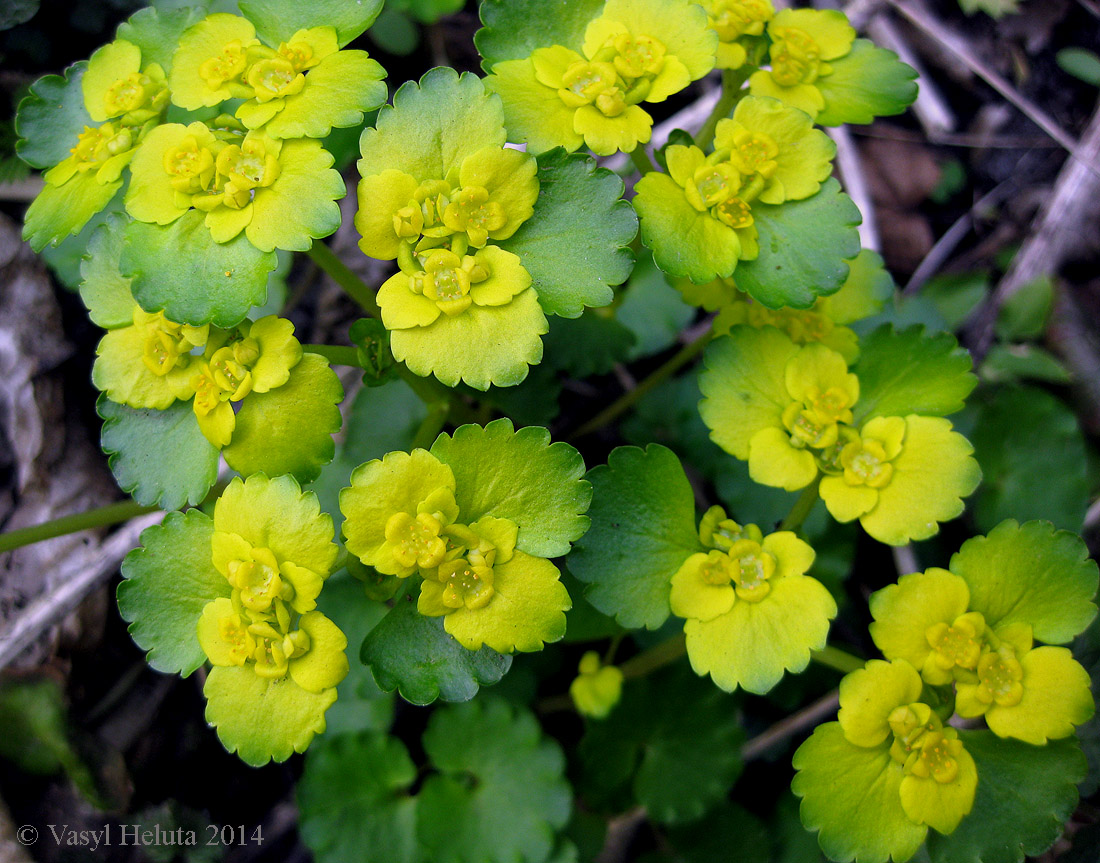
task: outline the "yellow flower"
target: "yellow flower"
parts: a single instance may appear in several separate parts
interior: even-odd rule
[[[717,67],[723,69],[737,69],[746,63],[747,53],[742,38],[763,35],[765,24],[776,14],[771,0],[702,0],[702,6],[707,12],[709,26],[717,32],[720,40],[717,51]]]
[[[856,33],[843,13],[833,10],[783,9],[767,24],[767,32],[772,41],[770,52],[771,69],[756,71],[750,78],[751,94],[758,96],[769,96],[804,111],[814,119],[825,106],[825,100],[815,83],[833,72],[830,62],[844,57],[851,52]]]
[[[614,665],[601,666],[599,655],[594,651],[587,651],[579,663],[578,675],[571,684],[569,690],[570,696],[578,712],[583,715],[595,719],[604,719],[620,701],[623,681],[622,671]]]
[[[607,0],[601,15],[587,24],[582,54],[560,45],[537,48],[528,59],[497,62],[485,84],[504,99],[507,126],[539,152],[560,145],[571,151],[585,144],[597,154],[608,155],[619,150],[628,152],[651,138],[652,117],[639,105],[643,102],[661,102],[713,69],[717,34],[706,26],[706,17],[699,8],[682,0]]]

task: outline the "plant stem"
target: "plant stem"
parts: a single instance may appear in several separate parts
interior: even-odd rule
[[[353,347],[312,344],[302,344],[303,351],[312,353],[322,356],[333,365],[340,365],[361,368],[357,350]]]
[[[375,292],[348,268],[324,242],[315,241],[307,253],[312,260],[333,279],[336,283],[372,317],[381,318],[381,313],[376,301]]]
[[[442,401],[429,405],[429,412],[420,425],[412,443],[412,448],[428,449],[442,430],[450,409],[450,401]]]
[[[17,548],[60,536],[80,531],[113,525],[147,513],[158,511],[158,507],[143,506],[133,501],[124,501],[83,512],[65,516],[48,522],[0,534],[0,553],[11,551]]]
[[[645,676],[679,659],[686,654],[686,639],[684,635],[679,635],[658,644],[646,650],[623,663],[619,667],[622,672],[624,679],[631,679]]]
[[[714,335],[712,329],[708,329],[693,341],[685,345],[672,357],[642,381],[633,389],[627,392],[601,412],[573,432],[569,437],[574,440],[582,437],[605,426],[631,407],[640,399],[696,357],[706,346]]]
[[[827,645],[820,650],[811,652],[811,659],[825,666],[833,669],[841,673],[846,674],[864,667],[865,661],[847,651]]]
[[[811,484],[805,488],[791,510],[781,523],[778,529],[782,531],[798,531],[812,510],[818,499],[818,493],[821,480],[820,473]]]
[[[711,114],[695,137],[696,145],[705,150],[711,146],[718,122],[722,119],[728,118],[743,95],[742,86],[747,78],[746,73],[740,70],[724,70],[722,74],[722,93]]]
[[[645,150],[644,145],[638,144],[630,154],[630,158],[641,175],[644,176],[648,173],[652,172],[656,169]]]

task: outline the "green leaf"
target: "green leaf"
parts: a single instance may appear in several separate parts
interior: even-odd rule
[[[1015,740],[998,738],[989,730],[958,732],[966,749],[973,757],[978,770],[979,782],[972,811],[951,835],[946,836],[930,831],[926,842],[932,863],[1021,863],[1025,856],[1039,855],[1053,844],[1076,807],[1078,799],[1076,785],[1085,775],[1085,759],[1075,738],[1053,741],[1040,748]]]
[[[1055,61],[1062,70],[1084,82],[1100,88],[1100,59],[1095,52],[1086,49],[1074,47],[1069,47],[1058,50],[1055,56]]]
[[[81,271],[83,259],[88,253],[90,242],[98,230],[112,218],[124,217],[123,196],[120,191],[100,210],[91,216],[78,233],[66,237],[56,244],[47,244],[39,253],[40,257],[53,272],[57,279],[70,289],[78,289],[82,280]],[[117,272],[117,260],[115,266]]]
[[[564,827],[571,812],[571,790],[563,775],[566,762],[558,745],[543,736],[534,715],[496,699],[482,700],[440,710],[432,715],[423,738],[424,749],[441,774],[426,779],[418,800],[417,827],[419,838],[431,852],[432,863],[510,863],[516,861],[543,863],[554,848],[554,831]]]
[[[428,71],[418,83],[410,81],[402,85],[394,96],[393,105],[383,107],[379,112],[375,128],[365,129],[360,140],[361,158],[358,163],[360,175],[366,177],[389,169],[400,170],[421,180],[444,178],[452,168],[457,168],[465,157],[485,147],[500,147],[506,142],[503,108],[499,99],[490,96],[477,76],[467,73],[460,76],[452,68],[438,67]]]
[[[167,410],[135,409],[114,403],[101,394],[95,409],[104,421],[100,444],[109,457],[109,464],[119,486],[139,503],[169,510],[178,509],[186,504],[198,504],[205,498],[217,477],[218,451],[202,434],[190,402],[176,401]]]
[[[549,367],[566,371],[575,378],[582,378],[609,373],[617,362],[624,362],[636,339],[633,333],[617,320],[609,309],[587,309],[580,317],[570,319],[554,316],[549,319],[549,332],[544,338],[544,361],[538,368]]]
[[[580,53],[588,22],[599,15],[605,0],[483,0],[480,7],[480,15],[483,26],[474,36],[475,45],[483,58],[482,67],[487,73],[496,63],[506,60],[528,58],[536,48],[559,44]]]
[[[1030,625],[1037,640],[1051,644],[1067,643],[1086,628],[1096,615],[1097,609],[1093,602],[1099,579],[1096,561],[1089,560],[1087,547],[1079,536],[1064,530],[1056,530],[1049,522],[1032,521],[1021,524],[1008,519],[984,536],[968,540],[951,559],[949,570],[967,581],[970,591],[970,610],[981,611],[991,628],[1020,622]]]
[[[1071,374],[1058,358],[1044,349],[1031,344],[1019,344],[1011,345],[995,344],[987,354],[979,370],[979,375],[983,381],[991,383],[1017,383],[1020,379],[1060,384],[1069,384],[1072,379]]]
[[[607,306],[614,297],[611,286],[621,284],[630,276],[634,258],[628,247],[637,234],[638,220],[631,206],[622,199],[624,187],[621,179],[611,171],[598,167],[594,159],[583,154],[567,154],[559,147],[539,157],[540,193],[531,218],[509,239],[500,243],[500,247],[517,254],[532,277],[532,285],[546,314],[574,318],[580,316],[585,306]]]
[[[677,456],[665,447],[654,444],[643,450],[633,447],[618,447],[609,455],[607,465],[594,468],[588,476],[592,484],[591,528],[570,558],[571,572],[587,585],[586,598],[600,612],[614,617],[623,627],[657,629],[669,616],[670,579],[691,554],[703,550],[696,531],[693,492]]]
[[[645,259],[636,268],[616,313],[618,320],[636,335],[635,343],[627,356],[631,360],[657,353],[675,344],[683,328],[693,319],[696,309],[684,302],[681,293],[670,286],[665,276],[650,259]]]
[[[417,800],[409,793],[418,773],[403,744],[395,738],[370,731],[323,738],[309,750],[297,789],[301,836],[319,863],[344,863],[354,860],[364,863],[415,863],[423,859],[415,834]]]
[[[916,70],[899,60],[894,52],[876,46],[870,40],[858,39],[853,43],[851,53],[830,62],[832,73],[818,79],[815,83],[825,100],[825,108],[817,115],[816,122],[824,126],[835,126],[845,124],[870,124],[876,117],[901,114],[917,97]]]
[[[198,640],[197,626],[204,607],[213,599],[230,596],[230,585],[213,565],[211,547],[213,520],[197,509],[184,513],[169,513],[162,524],[147,528],[140,536],[142,546],[130,552],[122,563],[123,580],[117,590],[120,615],[130,623],[129,632],[138,646],[148,652],[147,661],[157,671],[188,676],[207,660]]]
[[[63,769],[84,797],[97,808],[109,808],[112,802],[104,800],[97,787],[93,772],[81,757],[70,732],[70,721],[64,693],[59,682],[52,677],[29,677],[11,677],[0,683],[0,725],[5,731],[0,737],[0,757],[14,763],[21,770],[35,775],[50,776]]]
[[[682,666],[652,677],[626,683],[621,701],[606,720],[590,723],[578,750],[587,776],[596,776],[595,783],[607,785],[607,775],[629,769],[621,778],[631,783],[633,798],[657,823],[668,824],[697,820],[723,800],[743,767],[739,751],[744,739],[732,698],[699,678]]]
[[[520,527],[516,548],[536,557],[551,558],[568,554],[571,544],[588,530],[589,520],[584,514],[588,509],[592,494],[591,486],[584,478],[584,462],[578,451],[565,442],[550,443],[550,432],[545,428],[530,426],[516,431],[508,418],[501,418],[485,426],[465,425],[455,430],[453,435],[441,434],[431,448],[431,454],[452,468],[456,484],[456,500],[464,519],[470,524],[486,515],[509,519]]]
[[[276,268],[278,261],[275,252],[260,252],[242,233],[226,244],[215,243],[203,222],[205,215],[200,211],[192,209],[167,227],[135,221],[126,227],[121,263],[121,274],[131,278],[134,297],[147,312],[163,311],[171,321],[199,326],[210,322],[221,327],[233,327],[245,319],[251,306],[264,304],[266,298],[268,273]]]
[[[1054,285],[1049,276],[1043,276],[1027,283],[1007,299],[999,308],[995,325],[995,334],[1004,341],[1025,340],[1039,338],[1045,329],[1054,302]]]
[[[531,368],[525,380],[514,386],[491,387],[484,393],[478,393],[475,398],[494,407],[519,425],[534,425],[549,426],[560,413],[559,399],[562,389],[561,382],[555,369],[545,362]],[[558,317],[551,320],[566,320]],[[473,395],[474,388],[469,388]]]
[[[922,297],[932,303],[943,319],[945,329],[956,330],[968,319],[970,315],[985,299],[990,287],[990,277],[986,270],[953,274],[942,274],[930,280],[922,287],[918,296],[907,298],[908,302]]]
[[[136,45],[141,50],[142,68],[147,67],[151,63],[158,63],[166,73],[170,72],[172,59],[184,31],[204,16],[204,10],[190,6],[185,8],[162,11],[152,7],[139,10],[117,28],[116,37]]]
[[[444,17],[459,12],[465,5],[464,0],[395,0],[392,7],[410,12],[416,19],[425,24],[432,24]]]
[[[370,31],[370,39],[385,51],[398,56],[407,56],[413,53],[420,44],[420,32],[416,25],[408,15],[388,4],[383,10]]]
[[[24,217],[23,237],[36,252],[42,252],[47,245],[57,247],[72,236],[78,235],[95,216],[109,206],[122,185],[122,180],[100,185],[94,172],[78,173],[62,186],[46,184],[28,208]]]
[[[860,397],[855,410],[855,421],[858,425],[876,416],[947,416],[962,409],[965,400],[978,382],[970,370],[972,365],[970,356],[949,333],[926,334],[923,327],[911,327],[899,332],[888,326],[878,329],[862,342],[860,358],[854,369],[860,383]]]
[[[899,791],[903,774],[901,766],[890,757],[888,747],[863,748],[849,743],[837,721],[817,726],[812,736],[799,747],[791,762],[798,772],[791,784],[792,791],[802,799],[800,813],[805,829],[818,832],[819,845],[831,860],[861,863],[885,863],[889,857],[898,862],[909,860],[920,846],[928,830],[911,822],[902,808]]]
[[[82,280],[79,285],[80,296],[88,310],[90,319],[99,326],[108,329],[132,325],[135,302],[131,290],[131,280],[119,274],[119,264],[123,247],[123,236],[122,229],[127,220],[124,215],[114,214],[93,234],[80,265],[80,273]]]
[[[414,704],[429,704],[438,698],[447,701],[467,701],[475,696],[480,686],[499,682],[511,665],[513,657],[499,654],[487,647],[474,651],[468,651],[443,630],[443,617],[426,617],[416,610],[416,589],[409,594],[398,598],[393,608],[371,631],[363,642],[360,657],[363,663],[369,665],[379,686],[385,691],[397,690],[404,699]]]
[[[240,0],[239,5],[242,13],[254,23],[260,36],[271,44],[276,46],[281,42],[287,41],[299,30],[322,26],[331,26],[336,29],[339,45],[346,45],[369,28],[381,10],[384,0],[357,0],[353,4],[343,0],[311,0],[307,4],[297,0]]]
[[[849,259],[855,258],[860,249],[857,227],[862,220],[859,210],[834,179],[828,179],[814,196],[804,200],[774,206],[755,204],[752,211],[758,233],[759,255],[755,260],[739,262],[734,276],[738,287],[769,308],[791,307],[808,309],[817,298],[836,292],[849,275]]]
[[[711,812],[704,820],[690,825],[677,826],[667,831],[665,837],[670,847],[662,853],[645,856],[640,863],[714,863],[718,861],[735,861],[739,863],[774,863],[771,853],[773,842],[786,837],[772,833],[759,819],[737,804],[729,803]],[[794,829],[804,834],[800,826],[796,824]],[[809,863],[805,859],[798,863]]]
[[[980,11],[986,12],[992,18],[999,19],[1005,15],[1019,12],[1019,0],[959,0],[960,7],[968,16]]]
[[[294,752],[303,753],[315,736],[325,730],[325,711],[337,697],[335,687],[315,693],[303,689],[290,677],[273,680],[260,677],[251,667],[217,666],[209,672],[203,691],[207,699],[205,720],[217,730],[218,737],[229,752],[234,752],[248,764],[258,768],[270,761],[286,761]]]
[[[37,168],[49,168],[68,158],[85,126],[94,125],[85,108],[81,80],[88,62],[82,61],[68,67],[64,72],[64,76],[48,75],[32,84],[27,95],[19,104],[15,122],[15,129],[21,140],[16,143],[16,152],[24,161]]]
[[[0,31],[9,29],[30,20],[37,12],[39,8],[39,0],[9,0],[0,14]]]
[[[989,530],[1006,518],[1047,519],[1058,527],[1075,531],[1081,530],[1089,503],[1089,481],[1086,457],[1086,443],[1075,415],[1062,401],[1035,386],[999,387],[980,403],[972,440],[984,477],[974,509],[975,518],[982,531]]]
[[[331,735],[370,730],[384,732],[391,726],[394,712],[394,698],[380,690],[368,668],[354,658],[350,663],[349,673],[337,687],[337,701],[326,713],[327,734]],[[319,610],[341,629],[353,652],[370,631],[389,611],[385,605],[368,598],[364,584],[348,575],[335,575],[328,579],[317,601]]]
[[[321,356],[306,352],[299,363],[291,369],[289,381],[282,386],[264,393],[251,393],[241,402],[231,443],[222,452],[229,466],[245,476],[259,471],[271,475],[290,474],[303,483],[312,481],[318,476],[322,467],[333,459],[336,450],[332,435],[340,430],[342,419],[338,406],[344,395],[339,379]]]
[[[848,277],[838,292],[818,301],[816,311],[825,315],[837,324],[847,325],[879,313],[895,293],[895,285],[892,277],[885,268],[883,259],[878,253],[864,248],[849,264]]]

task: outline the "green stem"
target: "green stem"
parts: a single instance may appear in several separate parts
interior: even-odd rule
[[[630,154],[631,159],[639,172],[643,176],[656,170],[656,169],[645,150],[643,145],[639,144]]]
[[[608,424],[631,407],[640,399],[696,357],[706,346],[713,336],[713,331],[709,329],[693,341],[685,345],[672,357],[631,390],[625,393],[617,400],[571,434],[570,438],[575,440],[601,428]]]
[[[419,427],[412,444],[413,449],[421,448],[428,449],[442,430],[450,409],[450,404],[447,400],[429,405],[429,412]]]
[[[779,531],[798,531],[812,510],[818,499],[819,486],[821,481],[820,473],[811,484],[804,489],[801,495],[779,526]]]
[[[864,667],[865,661],[854,655],[842,649],[827,645],[820,650],[811,652],[811,659],[825,666],[833,669],[843,674],[847,674]]]
[[[631,679],[645,676],[683,657],[686,653],[686,639],[684,635],[679,635],[656,645],[631,658],[619,666],[625,679]]]
[[[361,364],[358,355],[357,349],[353,347],[312,344],[302,344],[303,351],[323,356],[331,365],[340,365],[361,368]]]
[[[17,548],[75,532],[114,525],[147,513],[158,511],[157,507],[142,506],[133,501],[126,501],[66,516],[34,526],[13,530],[0,535],[0,553],[11,551]]]
[[[722,74],[722,91],[719,99],[703,126],[695,137],[696,145],[705,150],[709,148],[713,141],[718,122],[722,119],[730,117],[734,108],[743,96],[742,86],[747,78],[747,73],[741,70],[724,70]]]
[[[381,318],[381,313],[376,301],[375,292],[344,264],[326,244],[316,240],[306,254],[323,270],[354,300],[372,317]]]

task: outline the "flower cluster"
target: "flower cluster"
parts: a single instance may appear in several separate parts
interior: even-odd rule
[[[243,233],[259,251],[308,249],[313,239],[332,233],[340,222],[335,200],[344,194],[344,185],[320,141],[332,128],[353,125],[385,99],[384,70],[363,51],[341,50],[335,28],[322,26],[297,31],[275,47],[262,44],[250,19],[222,13],[207,16],[182,32],[167,68],[143,60],[141,47],[120,38],[93,54],[81,81],[87,115],[102,126],[85,128],[68,157],[46,172],[47,189],[32,206],[26,233],[37,248],[79,230],[124,185],[123,168],[130,167],[130,182],[124,198],[127,212],[137,221],[168,226],[193,209],[201,215],[214,243],[226,243]],[[169,103],[192,112],[234,103],[235,111],[188,124],[163,122]]]
[[[778,328],[737,325],[710,346],[700,384],[704,397],[699,410],[716,443],[738,458],[747,461],[752,479],[762,484],[796,491],[820,480],[820,494],[831,514],[842,523],[858,519],[870,535],[894,546],[935,534],[939,523],[962,513],[962,498],[973,492],[981,477],[969,443],[942,417],[909,413],[904,416],[878,415],[861,402],[860,379],[848,369],[844,356],[818,342],[799,345]]]
[[[410,453],[396,452],[358,467],[340,496],[340,507],[346,518],[343,528],[347,550],[382,574],[419,582],[418,611],[428,617],[442,617],[445,630],[470,651],[486,646],[500,653],[541,650],[545,642],[559,640],[565,632],[565,613],[572,605],[557,568],[542,556],[522,550],[538,548],[524,541],[533,526],[531,519],[550,518],[550,513],[517,513],[505,506],[469,508],[459,505],[459,500],[470,500],[476,489],[460,487],[453,467],[428,450],[416,449]],[[501,439],[506,448],[523,439],[509,432]],[[505,426],[494,427],[492,432],[505,432]]]
[[[504,146],[504,127],[498,111],[475,78],[439,74],[426,77],[420,88],[410,83],[397,94],[394,107],[381,113],[377,127],[364,135],[356,221],[363,253],[381,260],[397,260],[400,270],[379,288],[377,298],[394,356],[419,375],[433,374],[450,387],[461,381],[480,389],[518,383],[542,356],[541,335],[549,330],[530,276],[517,255],[499,246],[531,218],[539,191],[534,157]],[[408,115],[439,109],[432,100],[443,102],[444,117],[436,116],[449,139],[436,155],[413,149],[391,150],[389,140]],[[470,101],[485,114],[485,123],[474,135],[458,134],[450,128]]]
[[[1018,523],[1008,520],[986,536],[967,541],[951,561],[951,570],[935,569],[908,575],[871,597],[872,637],[889,661],[873,660],[841,681],[839,722],[823,724],[797,752],[793,764],[800,771],[791,788],[803,798],[802,815],[807,828],[819,830],[823,849],[837,859],[908,860],[923,841],[928,827],[949,835],[971,811],[983,769],[966,747],[979,731],[958,732],[949,721],[952,715],[971,721],[982,717],[997,738],[1015,738],[1037,746],[1069,736],[1095,713],[1089,676],[1065,647],[1034,646],[1033,636],[1064,643],[1083,630],[1094,616],[1097,571],[1079,538],[1040,522]],[[857,812],[829,790],[839,781],[856,784],[863,797]],[[1042,583],[1034,579],[1036,572],[1046,573]]]
[[[219,499],[213,513],[212,562],[231,588],[230,596],[213,599],[204,608],[198,624],[199,643],[214,668],[212,688],[220,690],[221,675],[253,674],[265,680],[290,682],[308,693],[322,696],[330,703],[335,700],[335,688],[348,672],[345,635],[316,608],[316,599],[335,562],[338,548],[332,543],[332,519],[318,514],[316,499],[303,497],[294,481],[285,476],[270,480],[256,473],[244,481],[234,480]],[[286,521],[294,523],[294,532],[285,534]]]
[[[662,102],[714,68],[717,39],[700,7],[685,0],[607,0],[599,16],[588,22],[580,52],[559,44],[535,49],[528,58],[495,63],[485,85],[503,97],[508,127],[536,153],[561,145],[571,152],[584,145],[601,156],[620,151],[629,152],[650,140],[653,119],[641,104]]]
[[[776,14],[771,0],[704,0],[701,4],[707,12],[709,26],[717,32],[720,40],[717,50],[717,68],[735,70],[739,69],[749,61],[748,49],[763,42],[760,38],[765,31],[765,27]]]
[[[788,530],[764,535],[756,525],[741,526],[729,518],[721,506],[713,506],[704,515],[699,526],[699,540],[709,551],[692,554],[672,576],[670,602],[671,612],[687,620],[684,628],[691,667],[700,675],[708,674],[720,688],[731,692],[739,686],[756,693],[770,691],[786,670],[801,671],[809,662],[810,650],[823,648],[830,622],[837,612],[836,602],[821,583],[805,574],[815,557],[812,547]]]
[[[134,408],[164,410],[178,400],[191,401],[201,432],[215,447],[227,447],[237,422],[233,406],[252,393],[266,393],[287,383],[304,354],[290,321],[270,315],[228,330],[207,325],[197,327],[173,323],[161,312],[151,314],[134,305],[133,324],[108,331],[99,344],[92,382],[113,401]]]
[[[741,100],[731,118],[719,121],[710,156],[697,146],[670,145],[665,152],[668,174],[652,172],[638,180],[635,205],[640,215],[643,239],[654,251],[656,262],[668,273],[702,283],[733,274],[739,260],[756,258],[759,253],[752,206],[756,202],[772,205],[809,198],[817,193],[830,172],[835,146],[823,132],[813,128],[811,117],[774,99],[749,96]]]
[[[25,220],[25,237],[37,251],[50,242],[56,244],[68,234],[78,232],[93,215],[104,208],[123,184],[123,173],[147,135],[163,118],[169,103],[165,70],[158,64],[143,60],[141,50],[130,42],[118,40],[98,49],[89,60],[80,80],[83,107],[88,120],[99,125],[85,125],[76,137],[68,156],[50,167],[43,175],[46,185],[29,207]]]

